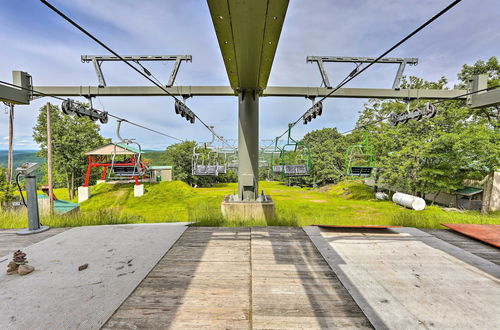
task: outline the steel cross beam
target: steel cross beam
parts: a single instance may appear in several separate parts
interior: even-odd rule
[[[367,88],[341,88],[333,94],[328,96],[331,98],[400,99],[447,99],[459,97],[461,95],[467,93],[467,90],[460,90],[406,89],[399,90],[389,89]],[[155,86],[109,86],[105,87],[91,86],[34,86],[33,89],[45,94],[66,97],[84,96],[84,97],[107,96],[166,96],[165,92]],[[269,86],[262,91],[262,97],[320,97],[327,96],[331,91],[330,89],[317,87],[303,87]],[[166,89],[172,94],[178,96],[237,96],[231,86],[174,86]],[[36,91],[33,95],[37,96]]]
[[[168,82],[166,86],[169,87],[173,85],[181,63],[183,61],[192,61],[192,55],[128,55],[126,56],[121,56],[127,61],[132,61],[138,63],[142,61],[175,61],[174,67]],[[99,55],[82,55],[81,60],[83,63],[92,62],[98,78],[100,87],[106,87],[106,82],[102,70],[101,66],[103,61],[121,61],[121,59],[115,56]]]
[[[374,57],[357,57],[335,56],[307,56],[306,63],[317,62],[319,70],[323,80],[324,85],[328,88],[332,88],[332,87],[329,81],[327,73],[324,67],[324,62],[338,62],[361,63],[371,63],[377,59]],[[400,89],[400,84],[401,80],[406,64],[413,65],[418,65],[418,58],[399,58],[385,57],[377,61],[377,63],[399,64],[399,66],[392,88],[396,90]]]
[[[31,92],[26,90],[31,88],[32,84],[32,77],[28,73],[20,71],[12,71],[13,84],[22,87],[19,88],[3,85],[0,84],[0,101],[13,104],[29,104],[32,97]]]

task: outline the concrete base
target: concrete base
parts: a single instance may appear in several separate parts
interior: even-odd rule
[[[96,185],[98,185],[102,183],[106,183],[106,180],[97,180],[96,183]]]
[[[89,199],[91,195],[90,187],[81,186],[79,187],[78,188],[78,203],[81,203]]]
[[[142,184],[140,185],[134,185],[134,197],[140,197],[144,195],[144,185]]]
[[[260,196],[260,199],[252,202],[247,202],[239,201],[237,196],[233,195],[226,195],[221,205],[221,211],[224,218],[232,220],[270,220],[275,218],[275,206],[271,197],[267,195],[263,196]]]
[[[40,228],[38,229],[32,230],[28,228],[27,229],[23,229],[15,233],[18,235],[29,235],[44,232],[50,229],[50,227],[46,226],[40,226]]]

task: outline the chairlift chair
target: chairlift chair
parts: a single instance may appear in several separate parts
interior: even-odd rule
[[[369,133],[368,129],[365,129],[365,137],[363,141],[359,144],[355,144],[348,147],[346,153],[345,168],[346,166],[346,176],[354,178],[357,177],[369,177],[372,175],[374,167],[373,153],[373,149],[369,144]]]
[[[196,176],[218,176],[219,170],[223,170],[218,163],[218,156],[217,152],[212,150],[205,145],[204,146],[207,151],[208,149],[208,153],[204,155],[201,153],[196,152],[196,148],[201,148],[202,146],[196,146],[193,148],[192,169],[192,174]],[[215,152],[216,157],[211,158],[216,160],[211,160],[210,155]],[[225,165],[224,167],[224,174],[225,172]]]
[[[123,177],[134,178],[138,185],[138,178],[142,177],[146,174],[147,168],[145,164],[141,160],[142,150],[140,144],[135,141],[135,139],[126,139],[121,137],[120,132],[121,124],[123,120],[119,119],[117,122],[117,135],[120,140],[119,142],[114,142],[114,148],[112,157],[111,166],[112,171],[116,177],[121,178]],[[137,152],[133,151],[134,153],[130,158],[122,161],[116,161],[117,151],[118,147],[130,150],[129,145],[133,145],[137,146]]]
[[[293,126],[289,124],[287,143],[281,147],[278,146],[278,141],[276,138],[275,149],[280,151],[280,165],[273,165],[273,172],[282,174],[285,177],[296,177],[309,176],[312,169],[312,161],[309,147],[306,143],[293,139],[291,135],[291,129]],[[293,147],[297,155],[296,159],[292,162],[286,158],[291,152],[286,150],[289,147]]]

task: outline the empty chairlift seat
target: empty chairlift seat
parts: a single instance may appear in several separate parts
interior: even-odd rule
[[[194,165],[193,173],[194,175],[203,176],[216,176],[217,174],[217,166],[215,165],[196,165],[195,167]]]
[[[226,171],[226,166],[224,165],[219,165],[215,166],[217,167],[217,174],[226,174],[227,170]]]
[[[144,174],[139,172],[138,172],[136,167],[135,166],[125,165],[121,166],[116,164],[113,167],[113,171],[116,176],[119,177],[126,177],[141,176]]]
[[[305,165],[285,165],[284,172],[285,176],[307,176],[308,174],[307,166]]]
[[[273,165],[272,169],[274,173],[282,173],[283,171],[283,166],[281,165]]]
[[[354,176],[360,176],[367,177],[371,175],[373,168],[374,167],[368,167],[355,166],[351,167],[351,175]]]

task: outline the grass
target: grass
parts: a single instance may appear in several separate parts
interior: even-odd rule
[[[439,223],[453,223],[500,224],[500,211],[484,217],[477,212],[467,211],[463,213],[447,212],[436,206],[431,206],[420,212],[405,209],[389,201],[379,201],[375,199],[371,188],[355,181],[350,181],[317,189],[308,188],[288,187],[277,182],[260,182],[260,189],[271,196],[275,202],[277,215],[275,219],[256,221],[226,220],[221,217],[220,205],[225,195],[234,193],[238,184],[220,184],[210,188],[193,188],[180,181],[145,184],[146,194],[140,198],[133,197],[133,184],[101,184],[92,188],[92,197],[81,205],[81,215],[57,216],[52,218],[42,219],[43,223],[53,227],[68,226],[128,223],[143,223],[189,221],[201,226],[302,226],[314,224],[353,225],[395,225],[425,228],[442,228]],[[26,215],[2,213],[0,217],[0,228],[18,228],[26,226]],[[68,197],[64,189],[56,189],[55,193],[61,200]]]

